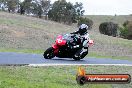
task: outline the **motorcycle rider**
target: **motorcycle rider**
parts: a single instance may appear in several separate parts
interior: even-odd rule
[[[75,48],[80,47],[80,48],[84,47],[88,47],[88,45],[87,44],[90,39],[89,35],[87,31],[88,29],[88,25],[84,24],[82,24],[79,26],[79,30],[69,34],[76,34],[80,36],[81,41],[82,42],[78,45],[72,47]]]

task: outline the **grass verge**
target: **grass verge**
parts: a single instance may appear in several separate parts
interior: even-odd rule
[[[27,49],[13,49],[9,48],[11,49],[0,48],[0,52],[12,52],[25,53],[30,53],[41,54],[45,51],[43,50],[39,50]]]
[[[90,53],[86,56],[89,57],[102,58],[109,58],[114,59],[127,60],[132,60],[132,58],[127,56],[114,56],[102,55],[95,52],[88,52]]]
[[[86,84],[83,86],[81,86],[77,84],[75,78],[76,80],[77,66],[55,66],[47,67],[49,66],[42,67],[38,67],[16,66],[0,66],[0,88],[131,88],[132,86],[132,84],[97,84]],[[121,66],[123,67],[117,66],[85,66],[84,68],[86,69],[87,73],[97,74],[102,73],[107,73],[111,74],[113,73],[117,74],[122,73],[127,73],[131,75],[132,70],[131,67],[127,67]]]

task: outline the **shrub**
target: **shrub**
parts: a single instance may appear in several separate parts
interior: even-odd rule
[[[80,17],[78,21],[78,26],[82,25],[80,24],[85,24],[89,26],[89,30],[92,29],[93,21],[88,18],[84,17],[86,18]]]
[[[120,30],[120,37],[127,39],[128,33],[128,28],[126,27],[121,27],[119,28]]]
[[[118,24],[116,24],[112,22],[103,22],[105,23],[101,23],[99,27],[99,30],[101,34],[103,34],[111,36],[116,37],[117,35]]]
[[[132,21],[125,21],[123,25],[124,26],[120,28],[120,36],[127,39],[132,39]]]

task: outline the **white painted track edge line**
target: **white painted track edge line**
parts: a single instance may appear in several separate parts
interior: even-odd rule
[[[132,66],[132,64],[30,64],[27,66],[84,66],[82,65],[87,66]]]

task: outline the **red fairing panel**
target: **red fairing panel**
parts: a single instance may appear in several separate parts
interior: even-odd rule
[[[56,44],[53,44],[52,46],[55,50],[59,48]]]
[[[66,44],[66,40],[63,40],[61,35],[59,35],[56,40],[56,44],[61,46]]]
[[[57,55],[59,50],[59,47],[55,44],[52,45],[52,46],[54,49],[54,54]]]

